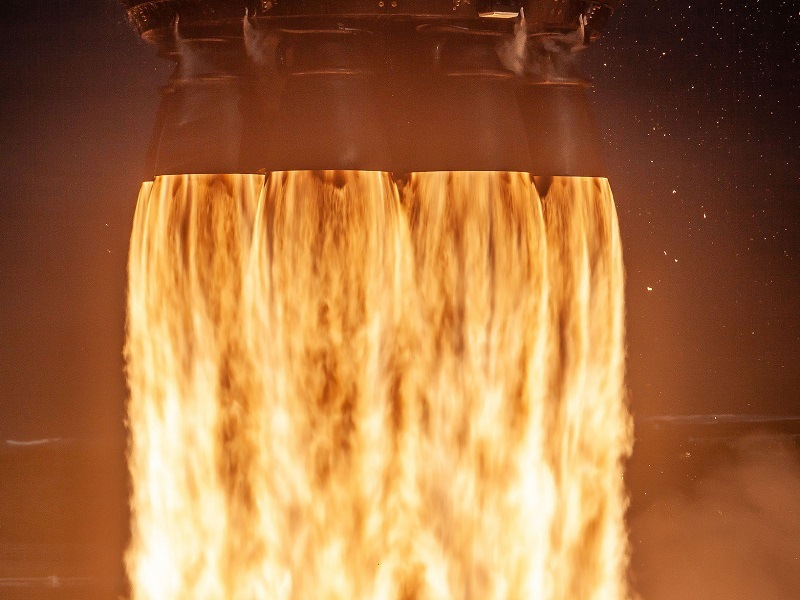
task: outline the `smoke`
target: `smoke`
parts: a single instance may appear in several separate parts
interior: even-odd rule
[[[514,27],[513,34],[498,45],[498,55],[504,67],[520,76],[526,76],[545,81],[570,79],[574,78],[576,53],[585,47],[585,26],[587,22],[585,15],[580,17],[578,28],[565,34],[542,33],[529,36],[524,11],[520,9],[520,17]]]
[[[254,63],[260,66],[270,66],[274,64],[274,58],[276,46],[276,38],[258,30],[250,20],[248,11],[246,10],[243,22],[244,43],[248,55]]]
[[[631,521],[635,585],[644,600],[676,600],[709,598],[777,600],[795,597],[800,587],[800,460],[794,450],[779,448],[759,448],[754,438],[737,443],[733,461],[696,477],[687,490],[671,495],[661,495]]]
[[[513,34],[510,38],[503,41],[498,48],[498,53],[505,68],[520,76],[524,75],[527,58],[527,43],[528,39],[526,22],[524,13],[524,9],[520,8],[519,19],[515,24]]]
[[[184,76],[193,75],[213,71],[213,64],[208,55],[200,50],[181,34],[180,30],[179,17],[176,15],[173,25],[173,35],[175,50],[179,57],[181,72]]]

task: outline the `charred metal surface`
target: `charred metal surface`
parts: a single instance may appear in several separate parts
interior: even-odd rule
[[[150,156],[152,174],[229,172],[234,173],[302,169],[361,169],[403,172],[441,170],[501,170],[529,172],[543,176],[602,176],[601,147],[589,106],[586,81],[580,77],[574,57],[600,30],[591,28],[613,10],[614,3],[595,0],[375,0],[273,0],[269,2],[169,0],[127,3],[129,13],[144,37],[156,45],[160,54],[175,61],[177,69],[164,90]]]

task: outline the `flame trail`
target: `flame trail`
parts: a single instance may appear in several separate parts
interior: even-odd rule
[[[496,598],[624,598],[627,554],[621,460],[629,450],[631,432],[623,398],[623,271],[616,217],[608,183],[604,179],[556,178],[543,200],[526,173],[417,173],[401,183],[379,172],[284,172],[270,175],[166,175],[142,186],[134,223],[129,268],[128,357],[132,538],[126,557],[134,599],[279,598],[491,599]]]

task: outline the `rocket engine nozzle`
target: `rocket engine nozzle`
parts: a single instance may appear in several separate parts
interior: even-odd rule
[[[153,174],[265,172],[269,171],[341,169],[390,171],[487,170],[520,171],[541,175],[602,176],[600,143],[587,98],[588,83],[578,76],[572,55],[595,37],[615,3],[592,0],[489,0],[472,2],[405,0],[370,2],[358,0],[303,1],[167,0],[160,2],[127,2],[129,14],[144,38],[156,44],[160,53],[176,61],[176,70],[164,90],[148,166]]]

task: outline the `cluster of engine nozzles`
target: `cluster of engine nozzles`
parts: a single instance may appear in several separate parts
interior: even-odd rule
[[[425,171],[518,171],[547,176],[603,176],[599,138],[587,99],[588,84],[577,76],[573,55],[588,39],[589,10],[580,14],[573,29],[550,31],[526,23],[524,10],[512,19],[449,19],[400,16],[259,16],[259,10],[246,7],[242,19],[203,18],[189,10],[188,17],[176,10],[170,25],[143,29],[143,36],[157,44],[162,55],[175,59],[177,67],[163,93],[150,155],[151,175],[189,173],[248,173],[293,170],[374,170],[401,173]]]

